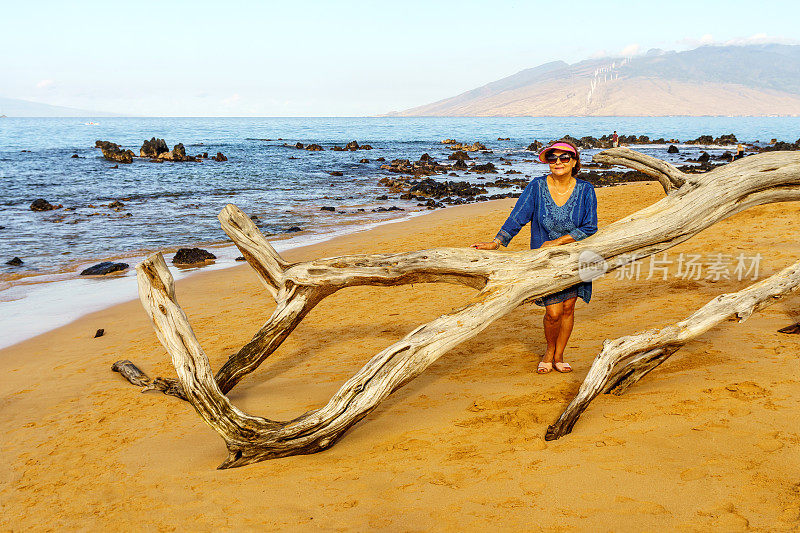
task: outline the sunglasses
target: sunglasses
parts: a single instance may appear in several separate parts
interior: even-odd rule
[[[549,152],[544,157],[545,161],[549,163],[554,163],[558,161],[565,163],[569,162],[574,156],[573,154],[569,153],[563,153],[557,156],[554,152]]]

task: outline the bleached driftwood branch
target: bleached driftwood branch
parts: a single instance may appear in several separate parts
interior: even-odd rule
[[[603,391],[620,395],[688,342],[733,316],[741,323],[753,313],[774,303],[800,286],[800,260],[777,273],[738,292],[717,296],[684,320],[658,330],[648,330],[604,342],[602,350],[596,357],[576,396],[554,424],[548,427],[545,440],[554,440],[571,432],[574,425],[592,400]]]
[[[512,253],[446,248],[394,254],[353,255],[292,264],[282,260],[245,214],[230,204],[219,214],[223,227],[279,303],[273,315],[250,342],[215,375],[175,297],[172,279],[160,254],[153,255],[137,267],[141,300],[152,318],[160,339],[170,354],[179,377],[176,385],[205,421],[224,438],[230,454],[220,468],[239,466],[269,458],[319,451],[332,445],[345,431],[371,411],[393,391],[417,376],[449,349],[474,336],[525,301],[558,291],[585,279],[585,258],[601,258],[609,270],[677,245],[720,220],[755,205],[800,199],[800,153],[776,152],[748,157],[701,175],[687,176],[660,160],[619,147],[597,155],[596,160],[638,168],[660,178],[669,196],[604,228],[590,238],[563,246]],[[338,390],[326,405],[285,423],[247,415],[232,406],[224,394],[270,355],[318,301],[340,289],[360,285],[392,286],[417,282],[443,282],[464,284],[479,291],[465,306],[421,326],[376,355]]]

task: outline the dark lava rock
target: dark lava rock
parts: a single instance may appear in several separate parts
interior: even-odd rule
[[[115,149],[113,148],[119,149],[120,147],[118,144],[110,142],[111,141],[96,140],[95,145],[96,148],[107,149]]]
[[[169,149],[165,140],[163,139],[153,137],[150,141],[145,140],[140,150],[140,157],[156,158],[163,153],[169,152]]]
[[[710,155],[706,152],[704,150],[698,158],[697,161],[701,163],[705,163],[709,162],[710,158]]]
[[[58,209],[62,207],[62,204],[54,205],[50,203],[44,199],[39,198],[39,199],[34,200],[30,206],[30,210],[39,212],[42,211],[48,211]]]
[[[104,329],[102,328],[98,329],[97,329],[95,334],[94,337],[94,338],[98,338],[103,336],[104,334]]]
[[[455,196],[464,197],[475,196],[479,194],[486,194],[486,189],[475,186],[467,182],[461,182],[451,181],[439,182],[429,178],[419,181],[415,181],[409,190],[409,193],[426,197],[441,198],[448,196]]]
[[[410,174],[416,176],[424,176],[442,173],[446,173],[449,167],[440,164],[427,154],[423,154],[422,158],[417,162],[413,163],[407,159],[397,159],[393,160],[387,165],[381,165],[381,169],[388,170],[395,173]]]
[[[74,154],[70,157],[73,158],[79,158],[79,155],[78,154]]]
[[[120,167],[117,165],[112,165],[114,166],[108,168],[112,169],[117,169]]]
[[[304,148],[306,149],[304,150],[311,151],[324,151],[324,148],[318,144],[310,144]]]
[[[360,147],[361,150],[371,150],[374,148],[370,145],[366,144],[362,145]]]
[[[388,200],[388,196],[386,195],[381,195],[377,197],[376,196],[376,200]]]
[[[721,136],[714,140],[714,144],[721,145],[726,145],[737,144],[738,142],[736,135],[732,133],[730,134],[726,134]]]
[[[697,165],[685,165],[677,167],[683,172],[690,174],[701,174],[709,171],[716,167],[721,166],[726,163],[714,164],[709,162],[705,162]]]
[[[119,163],[128,164],[132,163],[134,155],[131,150],[103,150],[102,152],[105,159],[111,161]]]
[[[622,183],[644,181],[656,181],[655,179],[641,172],[632,170],[619,172],[615,171],[609,172],[582,171],[579,176],[582,179],[591,183],[596,186],[606,186]]]
[[[125,204],[118,200],[115,201],[109,204],[109,208],[123,208]]]
[[[773,151],[793,151],[800,150],[800,138],[794,143],[790,143],[782,141],[777,141],[768,146],[762,148],[758,151],[764,152]]]
[[[186,154],[184,145],[181,143],[177,143],[173,148],[172,153],[171,151],[172,156],[172,160],[177,161],[182,161],[186,160]]]
[[[466,163],[463,159],[458,159],[453,165],[454,170],[455,169],[464,170],[468,170],[468,167]]]
[[[180,248],[176,253],[172,261],[173,264],[191,264],[203,262],[216,259],[215,255],[205,250],[198,248]]]
[[[461,143],[448,143],[448,148],[455,151],[461,150],[462,151],[483,151],[487,150],[486,146],[481,143],[477,141],[470,145]]]
[[[337,176],[335,177],[343,176],[343,173],[340,171],[332,171],[328,173],[332,176]]]
[[[218,151],[216,155],[212,157],[212,160],[219,162],[223,162],[228,160],[228,159],[223,153],[219,152]]]
[[[125,263],[116,263],[108,261],[106,262],[102,262],[86,269],[81,272],[80,275],[103,275],[127,269],[129,265]]]
[[[702,135],[696,139],[688,141],[687,140],[687,144],[709,145],[713,144],[718,145],[724,145],[737,144],[738,141],[735,135],[731,133],[723,135],[715,139],[710,135]]]
[[[19,257],[15,257],[5,263],[6,265],[15,266],[20,266],[24,263]]]
[[[376,161],[381,162],[385,162],[386,159],[384,157],[380,157],[376,159]]]
[[[126,164],[132,163],[134,153],[130,150],[123,150],[118,144],[107,141],[97,140],[95,146],[101,149],[102,152],[105,159],[116,162]]]
[[[569,135],[565,135],[559,139],[552,140],[551,142],[563,141],[570,142],[579,148],[583,149],[588,148],[606,147],[611,147],[612,143],[610,137],[601,137],[599,140],[591,136],[586,136],[578,139]],[[634,136],[630,136],[629,140],[624,142],[634,143],[637,142],[637,138]],[[622,143],[624,135],[619,137],[619,142]]]
[[[585,136],[579,139],[578,146],[584,148],[594,148],[598,147],[602,145],[601,141],[591,136]]]
[[[323,211],[335,212],[336,211],[335,207],[329,206],[324,206],[320,208]]]
[[[471,159],[471,158],[466,152],[462,150],[458,150],[448,156],[448,160],[462,160],[460,161]]]
[[[507,137],[507,138],[498,137],[497,140],[500,141],[508,141],[511,139]]]
[[[637,136],[631,135],[627,136],[623,136],[619,137],[619,142],[627,144],[650,144],[651,142],[648,136],[644,135]]]
[[[667,153],[674,154],[675,154],[679,153],[679,149],[674,145],[670,145],[668,149],[667,148]]]
[[[702,135],[696,139],[692,140],[686,141],[687,144],[699,144],[706,145],[713,144],[714,140],[712,135]]]
[[[359,149],[360,148],[358,142],[354,140],[346,144],[344,148],[346,150],[354,151]]]
[[[289,233],[300,232],[303,230],[299,227],[297,226],[293,226],[285,230],[285,233]]]
[[[202,154],[202,158],[203,158],[207,159],[208,157],[208,152],[203,152]],[[220,154],[219,152],[218,154]]]
[[[472,171],[479,173],[497,173],[496,167],[490,162],[482,165],[475,165],[469,169]]]
[[[297,142],[295,146],[295,148],[300,149],[304,149],[304,144],[300,142]]]
[[[359,161],[361,163],[370,163],[370,160],[366,158],[364,158]]]
[[[532,151],[536,152],[540,151],[543,147],[543,143],[537,140],[529,144],[529,146],[525,149],[528,151]]]

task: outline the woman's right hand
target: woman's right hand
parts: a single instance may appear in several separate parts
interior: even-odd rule
[[[471,247],[481,250],[495,250],[499,248],[500,244],[496,241],[492,241],[490,242],[481,242],[471,245]]]

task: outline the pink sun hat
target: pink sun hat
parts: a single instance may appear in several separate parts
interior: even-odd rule
[[[539,156],[539,162],[546,163],[545,157],[548,152],[554,150],[559,150],[572,153],[577,157],[578,155],[577,151],[571,145],[564,142],[555,142],[540,151]]]

